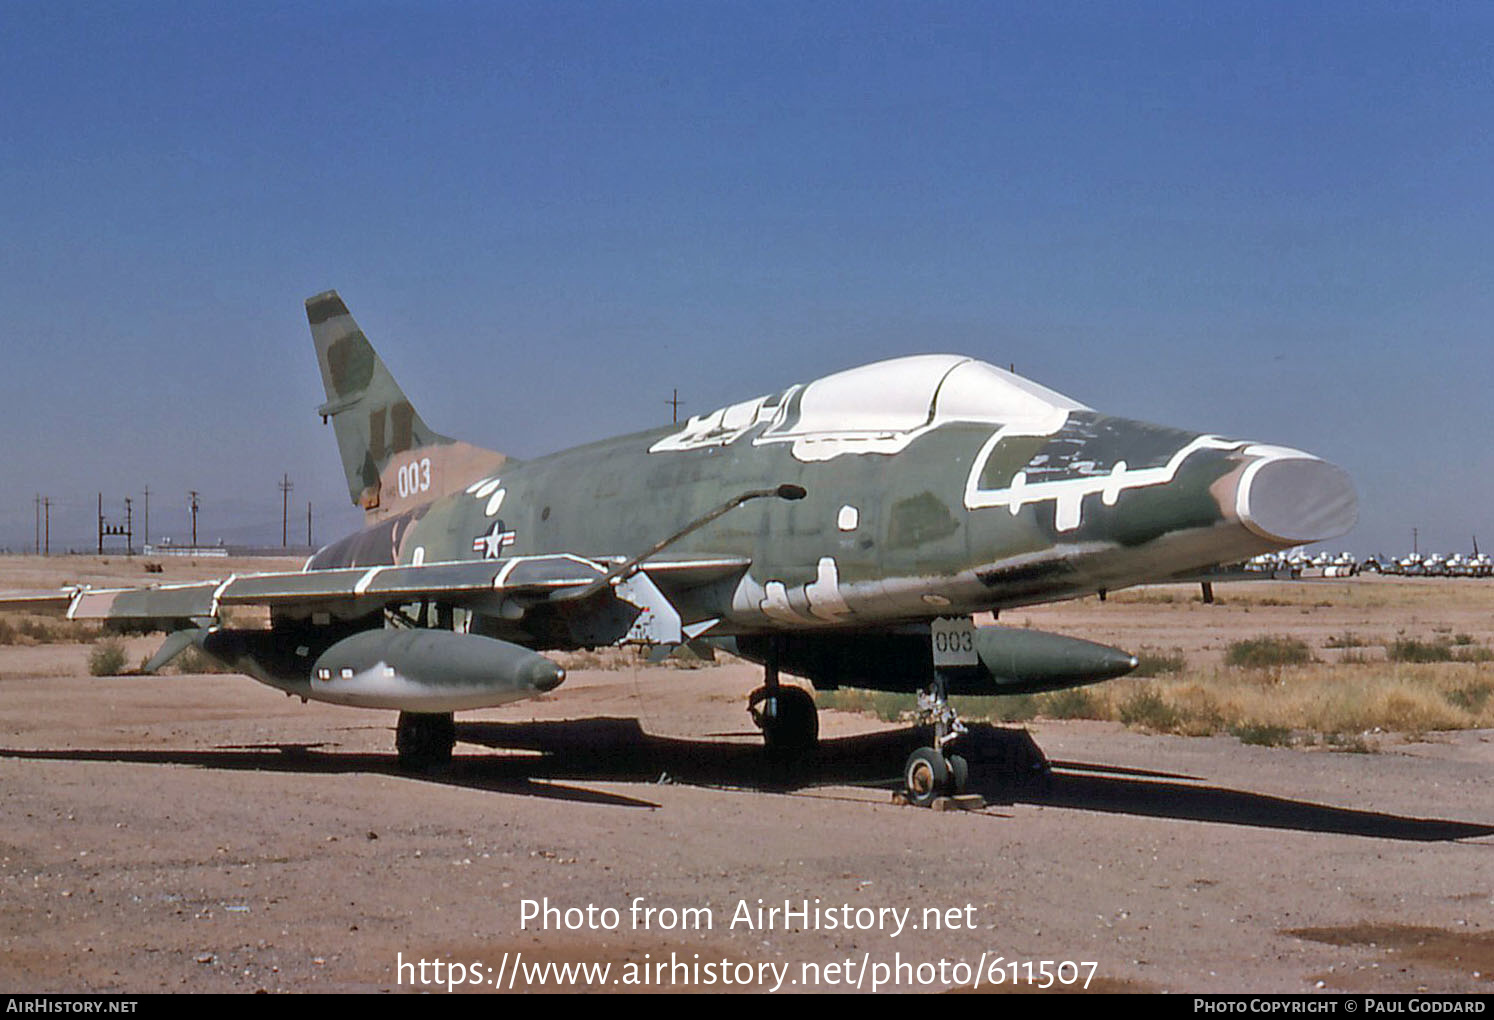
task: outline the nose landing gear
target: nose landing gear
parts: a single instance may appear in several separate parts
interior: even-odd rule
[[[957,754],[945,754],[945,746],[966,732],[966,728],[948,701],[947,684],[941,671],[936,668],[934,682],[930,690],[919,692],[918,701],[920,713],[933,724],[935,732],[934,747],[920,747],[911,753],[904,766],[904,791],[908,802],[916,806],[931,806],[937,798],[964,795],[968,783],[969,767],[966,759]]]

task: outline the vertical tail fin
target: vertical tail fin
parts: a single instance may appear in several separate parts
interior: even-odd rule
[[[307,299],[305,304],[327,400],[317,412],[333,423],[352,501],[376,518],[441,496],[467,472],[479,472],[503,464],[504,456],[456,442],[430,429],[416,411],[348,311],[337,291],[328,291]]]

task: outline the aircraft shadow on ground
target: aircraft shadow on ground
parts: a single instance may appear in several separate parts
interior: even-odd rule
[[[394,755],[319,749],[322,745],[276,744],[194,751],[96,750],[0,750],[2,758],[190,765],[204,768],[314,774],[375,773],[459,787],[573,802],[636,808],[659,807],[654,801],[570,784],[604,782],[657,783],[792,792],[823,786],[848,785],[894,790],[900,786],[899,765],[913,749],[931,743],[929,728],[917,727],[823,740],[813,754],[790,760],[769,759],[758,742],[730,742],[716,738],[679,738],[647,734],[635,719],[600,717],[562,721],[457,723],[458,752],[449,768],[415,776],[400,770]],[[1494,824],[1392,815],[1331,806],[1215,786],[1185,774],[1045,759],[1026,731],[974,723],[955,748],[971,762],[971,791],[996,804],[1025,803],[1131,815],[1413,841],[1445,841],[1494,835]],[[460,744],[484,746],[504,753],[474,754]]]

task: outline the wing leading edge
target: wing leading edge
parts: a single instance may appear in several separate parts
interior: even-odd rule
[[[224,580],[133,588],[95,588],[83,586],[52,592],[21,592],[0,594],[0,611],[60,613],[74,620],[153,621],[212,621],[225,607],[256,606],[291,613],[334,611],[341,616],[363,615],[385,607],[427,600],[475,610],[496,610],[504,599],[519,599],[522,606],[563,600],[592,586],[622,560],[588,559],[570,553],[486,560],[233,575]],[[607,590],[636,605],[640,587],[668,591],[692,588],[739,576],[751,563],[745,558],[719,557],[700,559],[675,559],[644,564],[642,571],[654,584],[615,582]]]

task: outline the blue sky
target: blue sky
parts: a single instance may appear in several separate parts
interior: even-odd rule
[[[522,457],[667,421],[674,386],[691,414],[869,360],[934,350],[966,353],[1005,365],[1106,412],[1311,449],[1349,469],[1361,493],[1361,525],[1333,548],[1401,552],[1419,527],[1423,550],[1494,546],[1490,320],[1494,308],[1494,7],[1470,4],[958,3],[16,3],[0,5],[0,416],[10,437],[0,545],[30,546],[35,492],[53,497],[53,548],[90,545],[97,491],[111,514],[150,486],[152,536],[185,534],[187,490],[202,492],[202,537],[278,542],[281,473],[290,474],[298,516],[314,501],[319,541],[356,526],[329,432],[311,412],[322,399],[302,309],[305,296],[336,287],[432,426]]]

